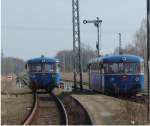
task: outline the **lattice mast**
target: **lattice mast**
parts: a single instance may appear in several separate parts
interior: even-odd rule
[[[150,124],[150,0],[147,0],[147,63],[146,61],[147,65],[146,64],[147,68],[147,73],[146,71],[147,75],[147,81],[148,95],[148,124]]]
[[[79,71],[80,77],[80,89],[82,89],[82,72],[81,57],[81,49],[80,44],[81,46],[80,41],[80,27],[79,12],[79,1],[77,0],[72,0],[72,15],[73,31],[73,44],[74,60],[74,87],[76,90],[77,84],[77,80],[76,76],[77,78],[77,74]]]

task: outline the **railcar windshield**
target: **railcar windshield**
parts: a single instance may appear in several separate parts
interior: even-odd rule
[[[51,64],[30,64],[28,65],[29,71],[30,72],[59,72],[59,64],[58,63],[55,63]]]
[[[104,73],[106,73],[107,75],[107,73],[111,74],[124,73],[138,73],[143,72],[143,63],[138,62],[136,63],[114,63],[104,64]]]
[[[126,63],[124,64],[125,66],[124,65],[125,70],[125,73],[140,73],[140,63]]]
[[[45,64],[45,72],[54,72],[55,70],[55,65],[53,64]]]
[[[36,64],[32,65],[30,63],[29,68],[29,72],[42,72],[42,66],[39,64],[38,64],[34,65]]]
[[[45,72],[59,72],[59,64],[57,63],[53,64],[45,64]]]

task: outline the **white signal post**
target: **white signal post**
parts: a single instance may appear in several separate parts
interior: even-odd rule
[[[89,23],[93,23],[95,27],[96,26],[97,27],[98,39],[98,43],[96,43],[97,53],[98,51],[98,57],[101,56],[100,52],[101,48],[100,44],[101,46],[101,26],[102,20],[99,19],[99,17],[97,17],[97,20],[84,20],[83,23],[85,24]]]

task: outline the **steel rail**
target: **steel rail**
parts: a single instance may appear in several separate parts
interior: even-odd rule
[[[52,97],[54,101],[55,101],[61,115],[61,125],[68,125],[68,118],[67,113],[63,104],[56,95],[52,92],[50,93],[49,93]],[[24,122],[23,121],[23,125],[30,125],[34,119],[35,116],[38,109],[38,101],[37,94],[34,94],[34,103],[30,113],[29,114],[26,118]]]
[[[57,104],[58,107],[61,114],[61,122],[62,124],[60,125],[68,125],[68,118],[66,110],[63,104],[59,98],[52,92],[51,91],[51,95],[54,99]]]
[[[34,97],[34,101],[33,106],[30,113],[29,114],[25,120],[23,124],[23,125],[27,125],[31,124],[32,121],[37,111],[38,107],[38,105],[37,94],[35,92]]]

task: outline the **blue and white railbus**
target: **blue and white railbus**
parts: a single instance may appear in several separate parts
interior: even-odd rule
[[[60,84],[60,79],[59,64],[60,64],[59,60],[55,59],[56,58],[52,58],[46,57],[42,55],[42,56],[37,58],[33,58],[27,61],[26,65],[26,69],[27,69],[30,80],[30,87],[33,89],[46,89],[51,90],[55,87],[58,87]]]
[[[89,76],[89,80],[90,88],[93,90],[99,91],[103,93],[112,94],[120,94],[118,95],[125,94],[130,94],[130,95],[134,93],[134,94],[138,92],[143,89],[144,83],[144,65],[143,61],[145,60],[139,56],[131,55],[127,55],[123,54],[125,55],[117,55],[105,56],[92,59],[90,61],[88,64]]]

